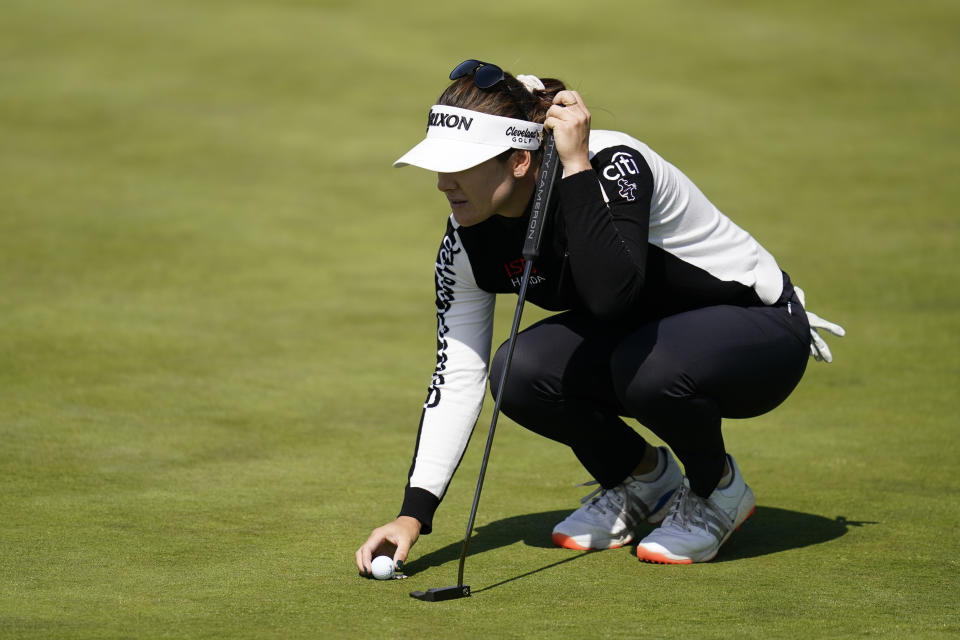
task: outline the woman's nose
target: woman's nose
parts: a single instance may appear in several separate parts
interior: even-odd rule
[[[455,188],[456,183],[451,174],[447,173],[438,173],[437,189],[443,192],[449,191]]]

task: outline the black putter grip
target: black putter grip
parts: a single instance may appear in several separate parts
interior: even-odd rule
[[[551,197],[559,163],[553,135],[548,132],[545,136],[542,160],[537,182],[528,226],[522,251],[523,257],[528,260],[532,260],[539,256],[546,215]]]

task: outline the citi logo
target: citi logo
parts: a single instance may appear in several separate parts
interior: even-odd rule
[[[635,160],[631,154],[624,152],[617,152],[612,156],[608,165],[603,169],[602,173],[608,180],[615,181],[624,178],[628,175],[639,175],[639,169]]]
[[[428,123],[428,127],[441,127],[455,129],[461,129],[467,132],[472,125],[474,118],[470,118],[457,115],[431,111],[429,115]]]

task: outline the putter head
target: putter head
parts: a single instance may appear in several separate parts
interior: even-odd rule
[[[434,602],[443,601],[462,598],[470,596],[470,585],[456,585],[452,586],[439,588],[431,588],[426,591],[414,591],[409,593],[411,597],[425,601]]]

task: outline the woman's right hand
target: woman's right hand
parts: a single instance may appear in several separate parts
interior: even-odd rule
[[[579,93],[571,90],[557,92],[552,105],[547,111],[544,126],[554,134],[557,152],[563,166],[564,177],[592,168],[589,157],[589,144],[591,115]]]
[[[373,558],[380,555],[387,555],[393,558],[395,568],[400,568],[407,558],[410,549],[417,540],[421,529],[421,523],[414,518],[400,515],[397,519],[373,530],[366,542],[356,551],[356,561],[358,569],[362,575],[370,575],[372,571],[371,563]]]

